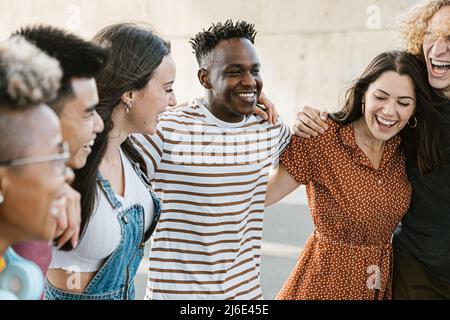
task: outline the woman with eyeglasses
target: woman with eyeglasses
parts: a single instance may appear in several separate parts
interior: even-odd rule
[[[68,157],[67,147],[62,140],[60,124],[57,116],[45,102],[55,98],[62,75],[58,62],[51,58],[23,39],[14,37],[0,45],[0,214],[0,281],[0,285],[4,284],[3,280],[8,267],[3,256],[11,245],[20,241],[37,240],[51,241],[54,236],[56,225],[55,217],[57,216],[64,201],[63,187],[66,177],[65,163]]]

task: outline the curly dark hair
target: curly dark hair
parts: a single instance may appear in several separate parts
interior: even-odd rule
[[[105,66],[108,58],[108,49],[88,41],[84,40],[76,35],[55,27],[43,25],[38,25],[34,26],[26,26],[12,34],[21,36],[47,54],[59,61],[61,67],[63,71],[63,77],[57,100],[50,105],[59,113],[66,98],[71,97],[73,93],[71,83],[71,78],[95,78]]]
[[[189,42],[194,50],[199,66],[202,66],[205,59],[214,49],[220,41],[236,38],[244,38],[249,40],[253,45],[257,33],[254,25],[244,21],[238,21],[234,24],[232,20],[228,20],[224,23],[218,23],[214,24],[206,30],[205,29],[197,34]]]

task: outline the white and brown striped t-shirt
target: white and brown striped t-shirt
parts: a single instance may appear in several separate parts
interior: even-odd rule
[[[264,205],[269,170],[290,141],[290,129],[283,121],[273,126],[258,116],[249,116],[239,123],[226,123],[214,117],[200,100],[195,100],[188,105],[165,113],[162,117],[156,134],[152,136],[135,135],[133,140],[146,159],[156,192],[163,202],[161,218],[154,235],[150,254],[149,277],[145,299],[262,299],[260,283],[260,268]]]

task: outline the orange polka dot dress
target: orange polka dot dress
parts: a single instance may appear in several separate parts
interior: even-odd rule
[[[340,125],[328,120],[330,129],[323,135],[309,139],[294,137],[290,145],[281,158],[281,162],[290,174],[297,182],[306,185],[307,197],[315,228],[314,234],[310,236],[298,259],[296,266],[278,294],[277,299],[302,299],[334,300],[347,299],[356,300],[391,299],[392,249],[391,241],[394,230],[409,207],[411,192],[411,187],[406,174],[404,156],[400,148],[401,137],[396,136],[386,143],[380,167],[377,171],[356,143],[352,125]]]

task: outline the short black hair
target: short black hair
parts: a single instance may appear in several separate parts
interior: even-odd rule
[[[199,66],[202,66],[204,59],[212,52],[220,41],[236,38],[244,38],[249,40],[253,45],[257,33],[254,25],[244,21],[238,21],[234,24],[232,20],[228,20],[224,23],[218,23],[214,24],[206,30],[205,29],[197,34],[189,42],[194,50]]]
[[[26,26],[15,32],[13,35],[20,35],[50,56],[58,60],[63,71],[63,77],[57,101],[58,100],[64,100],[64,98],[72,94],[71,79],[76,78],[95,78],[104,67],[107,61],[108,55],[108,49],[89,41],[84,40],[76,35],[55,27],[43,25],[38,25],[34,26]]]

